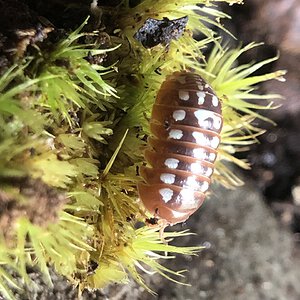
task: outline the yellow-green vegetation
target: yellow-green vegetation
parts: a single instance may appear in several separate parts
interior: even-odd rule
[[[136,173],[136,167],[142,163],[146,137],[149,133],[149,118],[156,93],[165,76],[177,70],[193,69],[205,78],[215,90],[223,103],[224,125],[221,147],[213,180],[230,188],[241,184],[241,180],[227,167],[226,160],[247,169],[249,164],[234,157],[235,152],[256,141],[256,137],[264,131],[251,124],[255,118],[262,118],[257,110],[274,108],[272,101],[278,95],[260,95],[255,92],[256,85],[270,79],[282,79],[283,70],[257,77],[250,74],[278,57],[261,62],[238,65],[237,60],[242,53],[260,45],[253,44],[235,49],[223,48],[221,40],[211,28],[218,27],[226,31],[220,20],[229,17],[217,9],[218,2],[237,3],[242,2],[237,0],[218,1],[200,0],[146,0],[131,8],[125,0],[119,7],[97,7],[100,16],[109,15],[110,24],[105,24],[111,35],[101,30],[87,31],[86,23],[47,50],[40,50],[36,56],[27,57],[6,71],[0,79],[0,290],[6,299],[14,299],[12,288],[19,288],[7,270],[12,270],[21,276],[27,285],[31,282],[26,273],[26,266],[37,266],[51,283],[48,267],[53,266],[57,272],[65,276],[81,288],[100,288],[112,282],[127,282],[129,275],[146,288],[141,272],[158,272],[171,280],[178,281],[182,275],[181,271],[167,270],[157,259],[166,258],[164,252],[194,255],[202,247],[177,247],[162,242],[159,229],[146,226],[136,229],[136,222],[144,222],[147,215],[138,199],[136,184],[140,179]],[[187,15],[189,19],[186,29],[182,37],[171,42],[167,48],[160,45],[148,50],[132,37],[147,18],[179,18]],[[185,231],[164,233],[165,240],[179,238],[190,233]],[[193,39],[193,33],[201,34],[199,40]]]

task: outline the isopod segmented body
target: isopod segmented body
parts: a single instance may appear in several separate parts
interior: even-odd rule
[[[173,73],[162,84],[153,107],[150,124],[151,136],[148,140],[149,147],[145,152],[145,159],[151,167],[141,167],[140,173],[145,182],[138,183],[138,187],[140,198],[144,205],[154,216],[165,220],[170,224],[182,223],[201,206],[205,198],[205,193],[208,189],[214,168],[223,120],[221,113],[221,103],[212,89],[199,75],[183,71]]]

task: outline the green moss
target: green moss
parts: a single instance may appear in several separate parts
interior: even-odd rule
[[[226,160],[247,169],[249,164],[234,157],[234,153],[245,149],[263,130],[254,126],[252,122],[256,118],[263,118],[257,110],[276,108],[271,102],[279,95],[259,95],[254,93],[256,85],[270,79],[282,79],[284,72],[280,71],[260,76],[251,76],[258,68],[278,58],[269,59],[262,62],[237,66],[237,58],[244,52],[259,45],[253,44],[235,49],[223,48],[220,38],[207,24],[211,24],[225,30],[220,20],[228,16],[218,10],[215,4],[220,1],[200,1],[202,6],[195,6],[199,1],[146,0],[134,7],[129,7],[127,1],[115,9],[103,8],[102,14],[111,16],[106,31],[113,32],[106,43],[102,44],[97,37],[108,33],[100,32],[84,32],[84,24],[49,49],[41,51],[37,57],[26,58],[22,65],[11,67],[0,80],[0,204],[6,211],[0,214],[2,233],[0,237],[0,266],[0,290],[7,299],[14,299],[9,287],[16,284],[4,269],[8,267],[16,271],[30,284],[25,265],[37,265],[50,283],[48,266],[53,265],[58,272],[83,288],[100,288],[111,282],[128,282],[128,274],[147,289],[140,272],[157,272],[176,282],[182,277],[182,272],[169,270],[157,261],[165,256],[160,253],[169,252],[193,255],[202,247],[177,247],[163,243],[159,232],[160,228],[143,227],[137,230],[134,225],[149,215],[138,201],[136,184],[140,179],[136,173],[136,167],[142,163],[146,137],[149,133],[149,119],[153,102],[160,85],[167,75],[176,70],[193,69],[207,80],[216,91],[223,104],[224,126],[220,151],[213,180],[231,188],[243,183],[227,166]],[[187,29],[180,39],[172,41],[168,48],[158,46],[150,50],[144,49],[132,36],[148,17],[177,19],[186,15],[190,16]],[[165,239],[185,236],[188,232],[164,233]],[[43,222],[27,216],[34,210],[39,211]],[[198,30],[205,36],[199,41],[194,40],[192,33]],[[41,198],[45,207],[52,207],[51,214],[41,209]],[[94,262],[98,267],[92,274],[88,271]],[[62,201],[53,202],[53,195]],[[241,1],[223,1],[232,4]],[[208,44],[212,49],[207,56]],[[27,192],[23,190],[26,181]]]

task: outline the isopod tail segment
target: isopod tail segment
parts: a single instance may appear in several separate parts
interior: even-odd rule
[[[162,84],[153,107],[150,122],[150,129],[151,135],[148,140],[148,146],[145,152],[145,158],[149,166],[140,168],[140,175],[145,181],[138,183],[139,196],[145,207],[154,217],[158,218],[163,227],[186,221],[204,202],[206,192],[209,188],[220,141],[220,133],[222,129],[223,121],[220,101],[208,83],[199,75],[191,72],[182,71],[171,74]]]

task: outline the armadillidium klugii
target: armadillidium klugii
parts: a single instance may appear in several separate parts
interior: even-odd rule
[[[145,153],[145,158],[150,167],[141,167],[140,173],[145,182],[139,182],[138,187],[140,198],[147,210],[156,217],[165,220],[169,225],[183,222],[201,206],[205,198],[205,194],[209,187],[220,140],[220,134],[223,123],[220,101],[210,86],[204,81],[202,77],[194,73],[183,71],[172,73],[162,84],[153,107],[150,123],[151,135],[148,140],[148,147]]]

